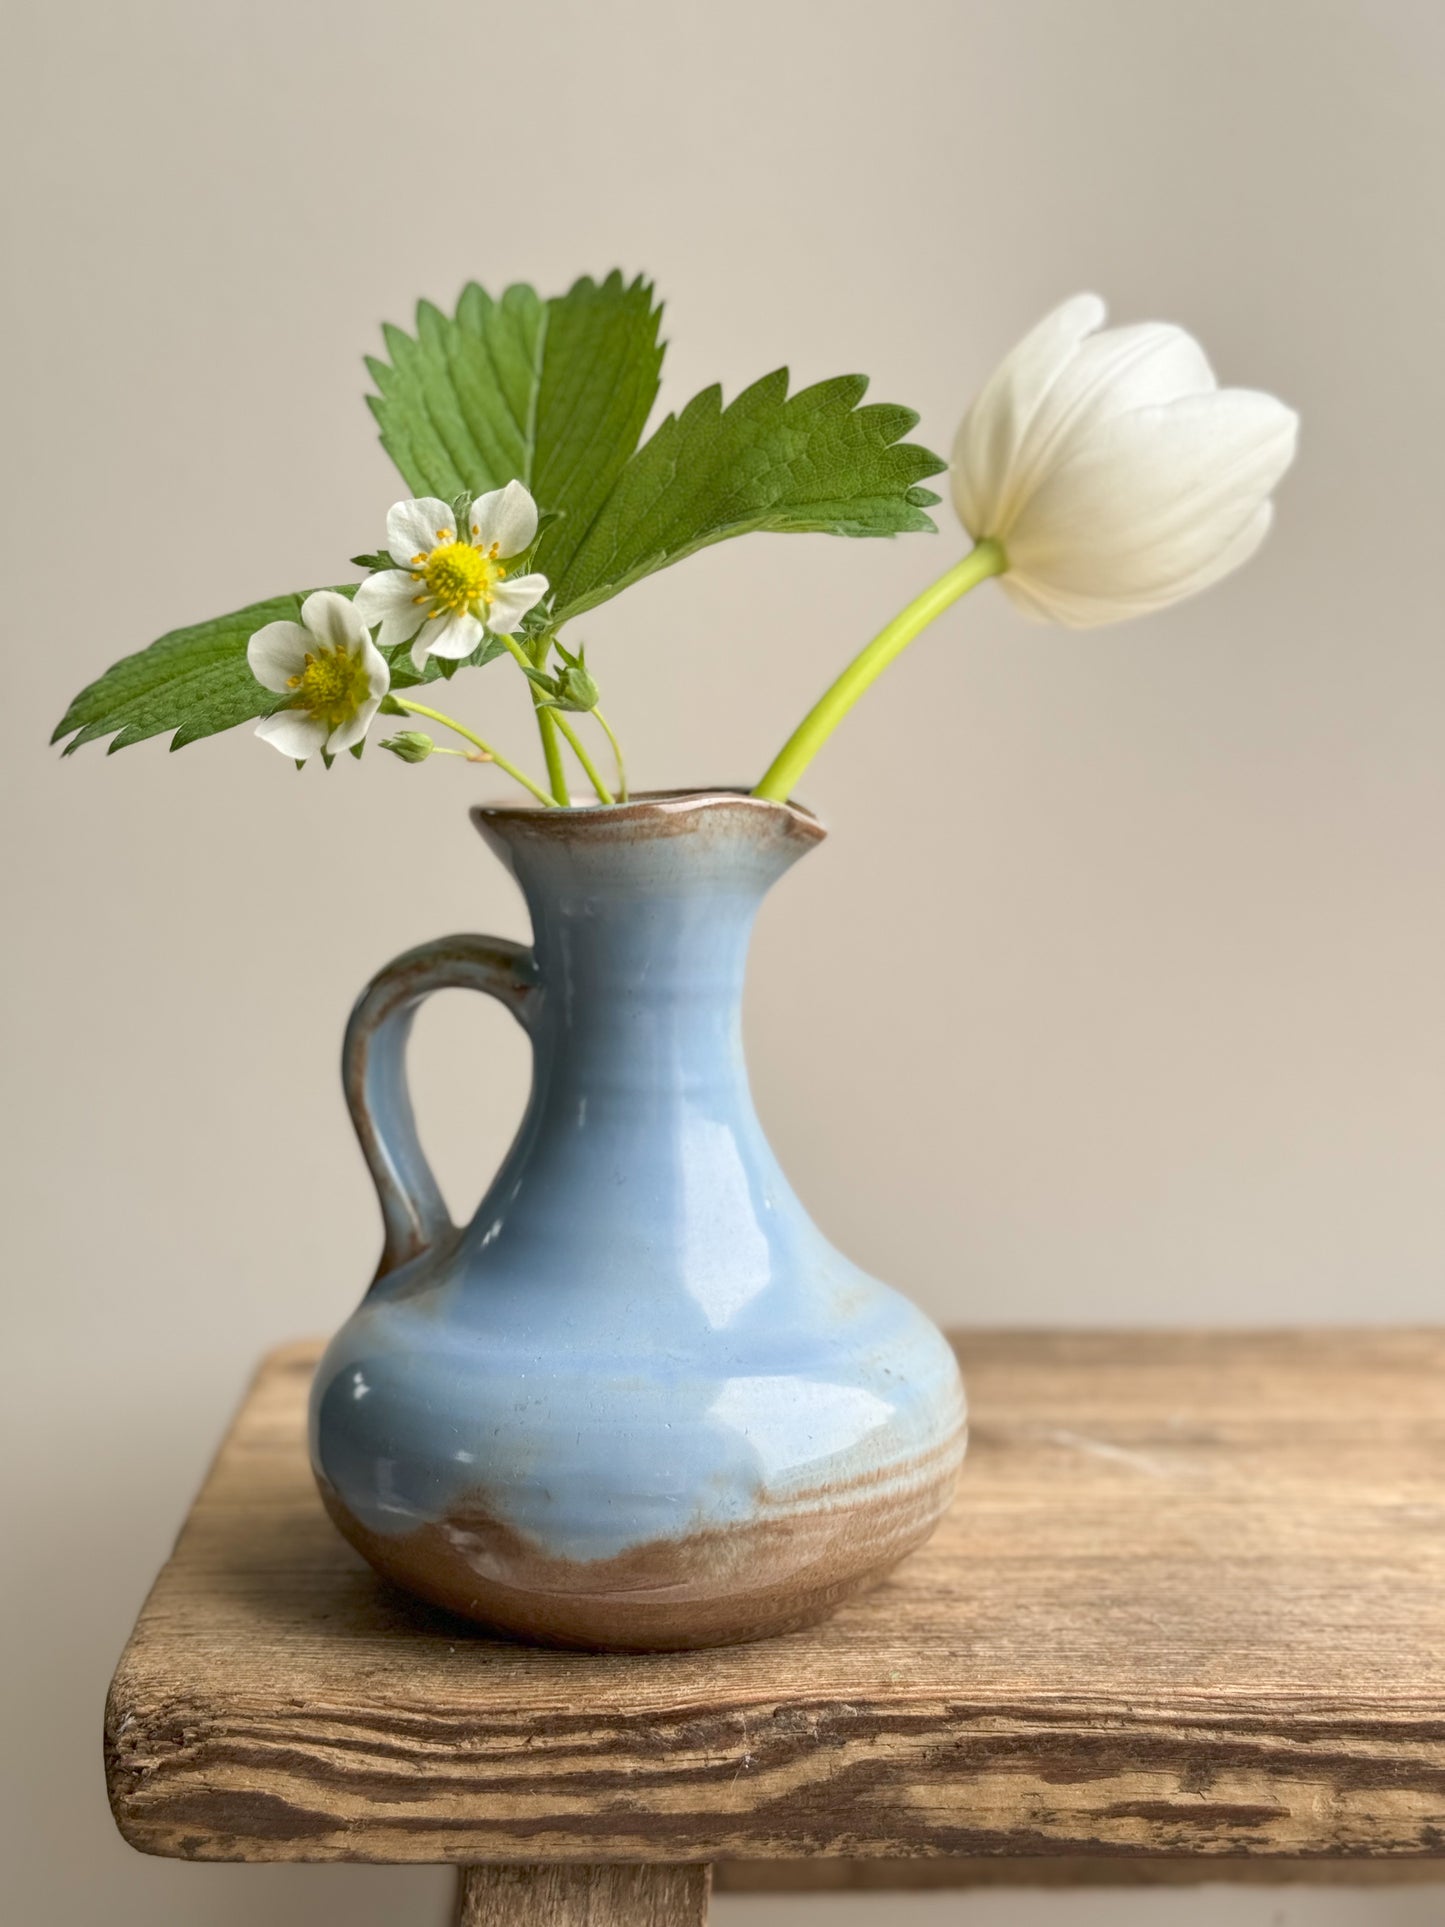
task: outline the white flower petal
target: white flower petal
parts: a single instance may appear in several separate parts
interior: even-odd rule
[[[1045,478],[1023,511],[1006,548],[1011,566],[1024,586],[1120,604],[1160,606],[1209,569],[1266,500],[1294,456],[1297,416],[1275,398],[1250,391],[1227,390],[1135,411],[1105,423]]]
[[[292,686],[291,677],[300,675],[304,668],[306,655],[313,645],[313,638],[306,628],[290,620],[280,620],[265,625],[250,637],[247,647],[247,660],[252,673],[265,689],[281,694]]]
[[[356,655],[364,643],[370,642],[367,625],[350,599],[334,591],[320,590],[309,595],[301,607],[302,621],[315,638],[326,647],[333,650],[342,650],[349,656]]]
[[[1273,504],[1265,501],[1244,524],[1194,575],[1175,579],[1167,592],[1150,598],[1135,596],[1126,599],[1072,595],[1010,572],[999,578],[1000,586],[1019,609],[1031,619],[1049,621],[1077,629],[1099,626],[1148,614],[1196,594],[1240,567],[1261,545],[1273,521]]]
[[[1174,601],[1196,594],[1228,575],[1248,561],[1262,544],[1272,525],[1274,516],[1273,503],[1266,499],[1217,552],[1190,575],[1176,580],[1168,600]]]
[[[425,622],[413,645],[412,658],[416,670],[423,671],[429,656],[434,655],[449,659],[460,659],[470,654],[476,647],[483,633],[482,623],[470,613],[464,611]]]
[[[368,636],[361,654],[367,675],[369,693],[378,703],[390,688],[390,671],[389,666],[377,647]]]
[[[438,619],[436,623],[428,625],[429,629],[435,629],[436,633],[428,638],[429,654],[450,659],[460,659],[472,653],[482,638],[483,624],[476,616],[467,611],[460,611]]]
[[[379,645],[385,649],[409,641],[426,618],[426,605],[417,601],[422,586],[408,570],[381,571],[369,577],[358,586],[353,604],[368,627],[380,624]]]
[[[359,705],[352,716],[346,719],[333,730],[325,746],[330,754],[336,755],[352,747],[363,739],[377,711],[381,697],[385,692],[384,687]]]
[[[304,760],[323,746],[327,736],[327,728],[324,722],[301,710],[284,710],[260,722],[255,733],[260,739],[271,744],[282,753],[296,760]]]
[[[526,486],[513,479],[505,488],[487,493],[477,498],[470,511],[468,532],[473,543],[483,551],[496,553],[503,560],[522,553],[530,547],[536,535],[538,516],[536,504]]]
[[[1156,609],[1219,580],[1255,552],[1272,522],[1269,496],[1294,457],[1298,424],[1294,413],[1272,396],[1219,388],[1201,346],[1180,328],[1157,323],[1105,330],[1103,303],[1081,295],[1049,315],[1006,357],[959,428],[951,480],[955,508],[970,534],[1001,541],[1009,566],[1000,583],[1014,604],[1036,617],[1083,627]]]
[[[964,418],[955,440],[951,477],[954,504],[961,521],[976,540],[995,533],[1017,450],[1042,402],[1084,338],[1102,326],[1107,310],[1098,295],[1084,294],[1068,300],[1045,317],[1006,356]]]
[[[1054,622],[1077,627],[1089,626],[1091,618],[1086,614],[1065,613],[1064,606],[1069,599],[1051,597],[1044,585],[1035,585],[1030,579],[1009,570],[997,577],[998,586],[1019,612],[1030,620],[1038,622]],[[1098,620],[1113,620],[1106,616]]]
[[[392,558],[402,567],[408,567],[418,555],[426,555],[439,545],[456,538],[455,518],[449,505],[435,498],[417,498],[392,505],[387,517],[387,545]]]
[[[1105,422],[1135,409],[1214,391],[1218,384],[1200,345],[1181,328],[1153,323],[1105,330],[1082,342],[1026,428],[1016,450],[996,532],[1006,541],[1010,528],[1025,508],[1036,484],[1061,460]]]
[[[496,635],[510,635],[547,591],[549,584],[545,575],[533,573],[503,580],[495,589],[487,611],[487,626]]]

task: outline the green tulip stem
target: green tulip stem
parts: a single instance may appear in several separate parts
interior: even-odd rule
[[[554,799],[521,770],[468,728],[440,711],[393,692],[392,699],[403,710],[424,717],[445,727],[475,746],[484,758],[521,785],[547,807],[556,807]]]
[[[757,797],[783,802],[789,798],[800,775],[857,700],[890,663],[946,608],[982,581],[1005,570],[1008,562],[999,543],[985,539],[890,621],[836,679],[793,732],[752,793]]]

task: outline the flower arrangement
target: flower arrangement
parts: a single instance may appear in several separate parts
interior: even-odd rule
[[[413,727],[384,738],[380,747],[413,764],[447,753],[494,765],[549,809],[569,805],[569,753],[603,805],[628,799],[625,762],[583,648],[563,642],[565,626],[648,575],[718,541],[761,531],[864,537],[933,531],[931,478],[949,468],[953,506],[973,546],[852,660],[784,743],[753,794],[781,801],[869,683],[947,606],[991,576],[1027,615],[1084,627],[1162,608],[1215,582],[1251,556],[1270,527],[1272,492],[1294,456],[1297,417],[1266,393],[1220,388],[1197,342],[1163,323],[1106,329],[1103,302],[1082,294],[1050,313],[1006,357],[962,420],[950,463],[904,438],[919,418],[904,407],[864,402],[867,378],[845,375],[790,394],[786,368],[764,376],[726,405],[713,385],[642,439],[660,385],[660,308],[647,281],[614,274],[549,299],[516,285],[495,300],[470,284],[450,317],[423,301],[413,335],[386,327],[387,359],[368,360],[381,439],[411,493],[387,513],[385,550],[354,556],[362,581],[280,596],[169,634],[116,664],[74,698],[53,735],[67,750],[109,735],[112,751],[170,730],[172,749],[243,723],[297,764],[361,755],[377,715],[425,720],[466,746],[458,750]],[[529,681],[540,742],[542,781],[429,699],[440,680],[505,659]],[[602,771],[582,725],[593,724],[611,753]]]

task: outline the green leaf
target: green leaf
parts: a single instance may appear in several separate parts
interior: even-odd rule
[[[426,301],[418,305],[415,337],[389,325],[383,332],[390,360],[367,360],[379,393],[368,399],[381,428],[381,440],[413,492],[450,501],[462,491],[475,495],[520,478],[545,514],[533,565],[551,575],[564,569],[636,446],[657,394],[663,350],[657,339],[661,309],[643,278],[626,284],[616,270],[600,284],[583,277],[565,294],[545,301],[528,285],[512,286],[496,301],[475,283],[464,289],[453,318]]]
[[[913,410],[886,404],[859,405],[868,386],[865,376],[837,377],[787,396],[788,372],[783,368],[759,380],[723,409],[719,387],[705,389],[677,416],[669,416],[627,463],[608,499],[563,567],[553,573],[553,620],[559,622],[598,605],[642,577],[720,540],[756,531],[821,532],[852,536],[879,536],[935,528],[924,509],[938,498],[915,484],[947,467],[935,453],[899,439],[917,424]]]
[[[86,743],[112,735],[109,753],[172,730],[171,750],[274,712],[281,703],[252,674],[245,654],[250,637],[266,623],[278,620],[298,621],[307,591],[265,600],[209,621],[172,631],[144,649],[116,663],[75,697],[51,736],[52,743],[71,736],[64,752],[67,756]],[[437,658],[429,659],[424,675],[412,667],[409,643],[383,651],[390,665],[393,688],[403,689],[436,680],[443,671]],[[502,643],[487,637],[467,662],[481,664],[503,653]],[[338,585],[336,592],[351,597],[357,584]]]

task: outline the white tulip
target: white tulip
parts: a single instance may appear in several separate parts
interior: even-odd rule
[[[452,508],[435,497],[395,503],[387,517],[388,551],[399,568],[371,575],[357,588],[355,605],[369,624],[380,624],[379,643],[384,648],[416,638],[412,653],[417,670],[423,669],[429,655],[460,660],[473,652],[487,628],[497,635],[511,635],[550,586],[544,574],[509,576],[508,563],[531,547],[537,532],[538,512],[530,492],[516,480],[477,498],[470,509],[466,534],[458,531]]]
[[[1082,628],[1153,611],[1203,589],[1242,564],[1261,543],[1273,519],[1269,497],[1296,452],[1297,415],[1264,392],[1220,388],[1198,342],[1178,327],[1152,323],[1100,331],[1107,311],[1097,295],[1080,295],[1064,303],[1022,339],[995,372],[958,429],[950,478],[959,519],[976,541],[997,543],[1007,559],[1001,586],[1030,615]]]
[[[260,723],[255,734],[289,757],[302,761],[321,748],[334,755],[361,742],[390,684],[388,664],[373,643],[367,625],[346,597],[323,589],[308,596],[300,609],[301,623],[282,620],[267,624],[250,637],[247,652],[251,672],[266,689],[289,696],[288,704]]]

